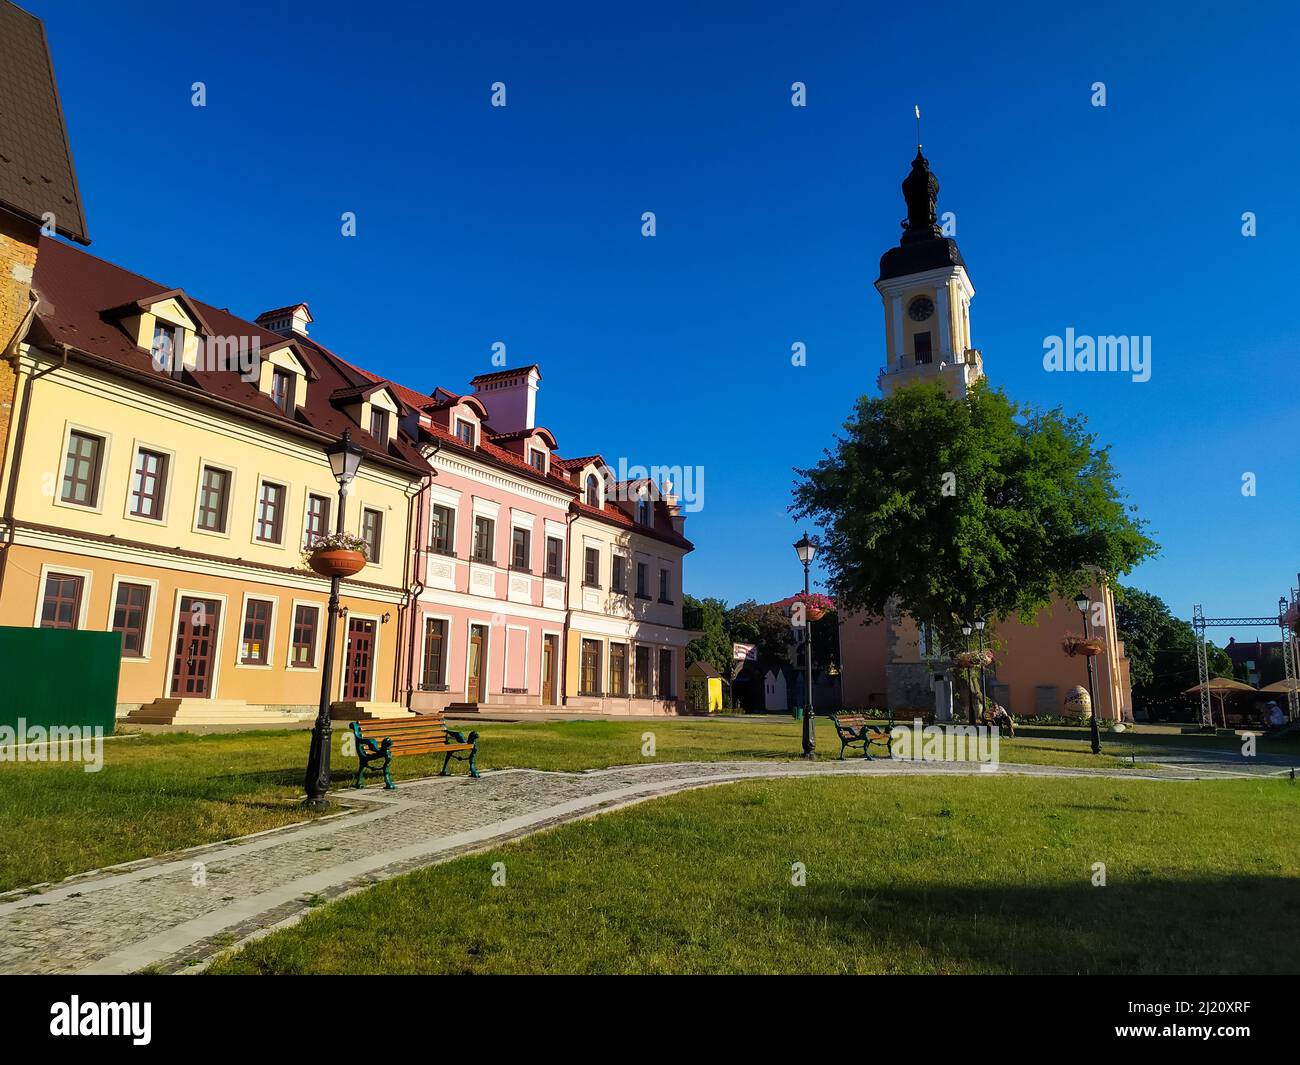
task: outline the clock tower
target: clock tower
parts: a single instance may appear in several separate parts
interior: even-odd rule
[[[886,251],[880,262],[880,276],[875,285],[882,298],[885,319],[887,362],[878,375],[877,384],[884,395],[912,381],[935,379],[941,381],[950,396],[963,397],[971,385],[983,375],[981,354],[971,346],[969,304],[975,293],[956,242],[944,235],[937,221],[936,206],[939,185],[919,147],[902,189],[908,211],[899,245]]]

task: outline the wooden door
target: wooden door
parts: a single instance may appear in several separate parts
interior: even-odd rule
[[[470,631],[467,690],[466,702],[475,703],[479,701],[482,693],[483,653],[485,638],[483,627],[478,625],[472,625]]]
[[[371,699],[371,679],[375,632],[375,621],[370,619],[349,618],[347,651],[345,657],[345,666],[343,699],[349,701]]]
[[[170,693],[172,697],[191,698],[211,698],[213,678],[217,654],[220,601],[188,597],[182,597],[178,614]]]
[[[556,637],[552,635],[544,635],[543,640],[542,671],[542,699],[543,705],[556,705],[555,683],[556,675]]]

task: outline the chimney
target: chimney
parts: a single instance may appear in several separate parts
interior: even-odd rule
[[[522,368],[502,370],[477,376],[471,380],[473,395],[485,405],[492,430],[501,434],[535,428],[535,405],[540,373],[538,367],[534,364]]]
[[[303,302],[262,312],[255,320],[256,324],[283,337],[290,337],[295,334],[306,336],[308,332],[307,325],[313,321],[307,304]]]

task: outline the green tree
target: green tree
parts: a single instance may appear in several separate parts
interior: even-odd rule
[[[732,663],[732,640],[727,629],[727,605],[723,600],[712,598],[699,599],[690,595],[683,595],[683,622],[686,628],[701,631],[703,635],[692,640],[686,647],[685,656],[687,666],[702,660],[713,666],[723,678],[730,678]]]
[[[760,604],[753,600],[747,600],[729,609],[727,613],[727,628],[733,642],[756,644],[759,660],[781,659],[786,660],[790,658],[790,650],[793,644],[793,632],[790,622],[777,607],[769,604]]]
[[[1056,597],[1073,595],[1099,572],[1111,580],[1157,550],[1117,488],[1107,448],[1097,448],[1082,418],[1018,407],[1001,391],[978,382],[963,399],[949,398],[938,383],[922,381],[883,398],[862,397],[835,446],[816,467],[799,471],[791,511],[816,522],[823,534],[819,555],[840,608],[881,617],[891,598],[910,616],[930,623],[946,646],[959,646],[962,621],[982,615],[1001,620],[1014,614],[1027,621]]]
[[[1130,662],[1130,674],[1135,708],[1146,711],[1154,718],[1194,718],[1198,704],[1195,697],[1181,694],[1199,681],[1194,632],[1190,623],[1173,615],[1166,604],[1157,595],[1127,586],[1118,586],[1116,605],[1118,633]],[[1233,677],[1233,663],[1225,651],[1207,641],[1207,661],[1210,677]]]

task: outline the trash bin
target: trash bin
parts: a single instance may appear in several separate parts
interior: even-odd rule
[[[791,711],[793,719],[797,721],[802,721],[804,712],[803,706],[796,706]]]

